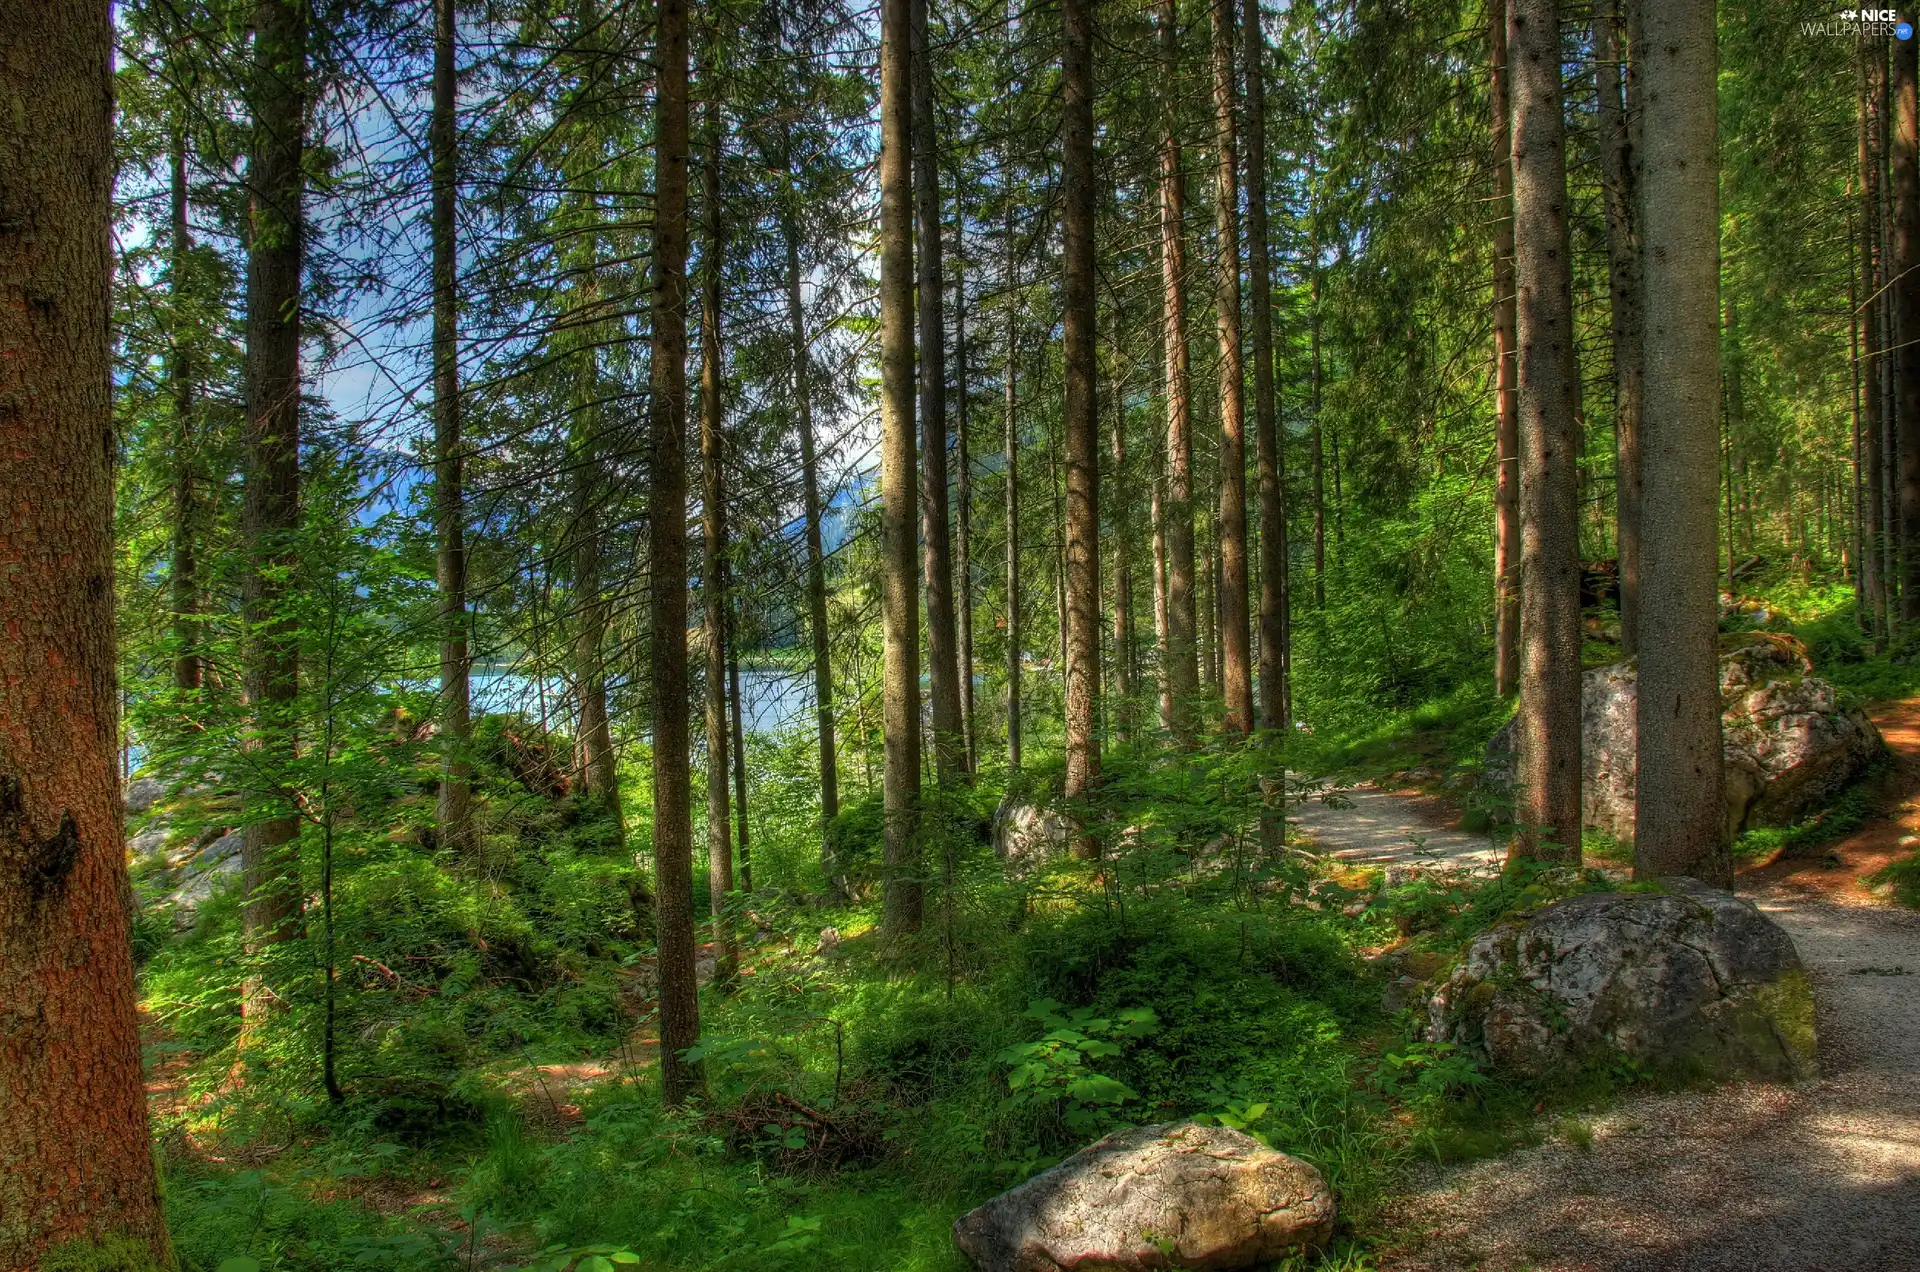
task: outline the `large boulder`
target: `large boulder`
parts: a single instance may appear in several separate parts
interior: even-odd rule
[[[1116,1132],[958,1219],[953,1230],[956,1244],[980,1272],[1144,1272],[1148,1269],[1240,1270],[1323,1246],[1331,1235],[1335,1214],[1334,1197],[1318,1169],[1237,1131],[1185,1122],[1145,1126]]]
[[[1728,835],[1753,827],[1791,824],[1861,774],[1885,748],[1873,723],[1859,709],[1839,706],[1832,685],[1813,676],[1804,648],[1792,637],[1748,632],[1720,661]],[[1582,683],[1582,809],[1584,824],[1630,843],[1635,833],[1637,670],[1632,662],[1587,670]],[[1518,716],[1490,740],[1482,778],[1496,791],[1512,790],[1519,723]]]
[[[1749,902],[1690,880],[1671,880],[1666,892],[1594,893],[1571,897],[1481,932],[1428,1004],[1431,1039],[1455,1044],[1494,1067],[1537,1076],[1562,1071],[1571,1065],[1622,1057],[1688,1076],[1725,1079],[1800,1080],[1817,1075],[1811,990],[1790,937]]]
[[[992,841],[1006,873],[1013,877],[1025,876],[1068,850],[1071,837],[1071,825],[1062,813],[1045,805],[1032,802],[1013,792],[1007,792],[997,807],[992,826]]]

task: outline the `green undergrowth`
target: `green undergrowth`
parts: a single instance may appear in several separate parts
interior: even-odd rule
[[[877,935],[880,819],[872,796],[854,796],[829,834],[828,866],[845,882],[827,892],[820,858],[773,800],[753,891],[728,898],[743,950],[738,980],[702,991],[704,1096],[686,1111],[662,1111],[651,1044],[653,950],[630,888],[633,861],[593,811],[570,799],[533,799],[496,773],[483,793],[484,855],[462,860],[411,833],[343,823],[334,834],[335,1103],[322,1083],[326,1036],[324,915],[309,912],[309,938],[254,957],[240,947],[237,898],[219,891],[184,932],[157,931],[142,971],[153,1062],[179,1092],[159,1121],[170,1219],[188,1272],[285,1272],[358,1267],[413,1269],[960,1269],[949,1226],[961,1213],[1120,1126],[1198,1117],[1241,1128],[1320,1166],[1341,1197],[1341,1229],[1320,1269],[1368,1267],[1384,1207],[1414,1162],[1468,1158],[1526,1138],[1533,1110],[1583,1108],[1621,1083],[1552,1088],[1493,1079],[1462,1054],[1416,1040],[1418,1020],[1383,1004],[1389,949],[1442,964],[1488,923],[1588,886],[1596,876],[1530,873],[1479,884],[1418,881],[1385,893],[1378,878],[1282,850],[1260,827],[1282,787],[1310,798],[1299,759],[1254,747],[1207,746],[1194,753],[1115,749],[1099,797],[1070,810],[1104,848],[1098,865],[1064,856],[1010,878],[986,841],[999,784],[927,799],[923,931],[889,947]],[[242,1058],[236,1050],[238,985],[251,972],[279,986],[283,1004]],[[1053,798],[1059,768],[1043,761],[1021,778],[1029,797]],[[1446,721],[1486,720],[1464,706]]]

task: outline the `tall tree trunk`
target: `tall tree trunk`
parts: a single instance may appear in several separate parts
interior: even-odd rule
[[[1170,608],[1168,597],[1168,506],[1165,448],[1155,447],[1151,508],[1153,608],[1155,627],[1157,665],[1159,669],[1158,706],[1161,727],[1172,734],[1175,720],[1168,670],[1171,663]]]
[[[254,14],[253,135],[247,180],[250,203],[246,336],[247,395],[242,536],[247,555],[241,595],[247,630],[243,680],[254,718],[246,746],[259,783],[245,795],[249,808],[242,849],[245,939],[254,951],[292,939],[300,932],[302,904],[298,847],[299,823],[289,776],[297,755],[298,627],[289,609],[289,575],[298,567],[301,292],[304,230],[302,165],[307,63],[304,7],[291,0],[260,0]],[[256,973],[243,998],[243,1044],[257,1021],[279,1000]]]
[[[456,127],[457,91],[455,62],[456,0],[434,0],[433,106],[429,137],[432,154],[432,231],[435,464],[436,570],[440,607],[441,742],[443,755],[438,807],[439,841],[463,857],[474,849],[471,797],[470,663],[467,636],[467,558],[464,533],[464,486],[457,348],[457,253],[455,220],[457,185]]]
[[[1881,161],[1878,124],[1879,82],[1884,72],[1882,41],[1862,35],[1858,50],[1858,158],[1861,182],[1859,237],[1859,297],[1855,308],[1861,343],[1861,438],[1862,468],[1860,573],[1867,617],[1864,626],[1883,635],[1887,632],[1887,598],[1883,564],[1886,530],[1883,519],[1882,395],[1879,390],[1883,352],[1880,321],[1878,252]]]
[[[708,843],[710,904],[715,952],[714,982],[725,987],[732,982],[738,968],[727,897],[733,890],[732,835],[729,796],[728,664],[726,654],[728,553],[723,445],[721,320],[724,248],[721,210],[719,94],[709,90],[705,95],[706,153],[703,164],[704,238],[701,263],[702,293],[699,447],[702,467],[703,555],[702,571]]]
[[[919,330],[919,407],[922,436],[921,504],[931,710],[937,780],[943,788],[968,779],[959,681],[952,560],[945,401],[943,224],[937,162],[937,136],[929,46],[928,0],[911,0],[911,126],[913,199],[918,232],[917,265],[917,310]]]
[[[1134,537],[1129,526],[1131,486],[1127,471],[1128,457],[1125,433],[1125,386],[1114,378],[1109,432],[1113,537],[1113,641],[1116,691],[1111,723],[1117,740],[1123,743],[1133,742],[1137,687],[1132,656],[1133,632],[1133,573]]]
[[[1903,625],[1920,619],[1920,104],[1916,100],[1916,81],[1920,76],[1920,49],[1913,38],[1890,43],[1889,95],[1891,102],[1889,153],[1892,245],[1889,279],[1893,317],[1890,347],[1898,458],[1898,522],[1900,537],[1900,614]]]
[[[1265,140],[1264,37],[1259,0],[1243,0],[1245,62],[1248,267],[1251,291],[1251,350],[1254,367],[1255,442],[1258,477],[1261,560],[1259,618],[1260,726],[1269,729],[1286,729],[1289,715],[1289,659],[1285,468],[1276,407]]]
[[[1645,10],[1643,208],[1646,387],[1643,442],[1644,550],[1640,621],[1635,876],[1689,875],[1720,888],[1733,884],[1726,823],[1717,641],[1715,449],[1721,386],[1718,330],[1719,228],[1715,16],[1711,6],[1649,4]]]
[[[975,664],[972,559],[972,484],[969,375],[964,242],[965,216],[956,180],[955,227],[955,264],[956,438],[955,505],[956,527],[954,572],[957,596],[958,646],[957,655],[963,735],[967,772],[975,772],[978,763],[974,669]]]
[[[1177,119],[1171,94],[1163,107],[1160,142],[1160,232],[1162,275],[1162,328],[1165,370],[1167,483],[1165,508],[1168,657],[1163,669],[1164,693],[1170,708],[1168,728],[1178,744],[1191,747],[1197,741],[1195,706],[1199,691],[1196,596],[1190,365],[1186,331],[1185,280],[1187,268],[1185,244],[1183,160],[1176,130]],[[1164,81],[1172,83],[1176,72],[1177,15],[1174,0],[1160,0],[1157,21],[1159,68]]]
[[[1017,334],[1017,306],[1010,295],[1005,311],[1003,398],[1004,515],[1006,539],[1005,587],[1005,661],[1008,765],[1011,773],[1020,772],[1022,732],[1021,692],[1022,652],[1017,386],[1018,349]],[[1010,293],[1014,282],[1015,262],[1012,212],[1009,206],[1005,231],[1006,283]]]
[[[1512,135],[1505,0],[1490,0],[1490,24],[1494,178],[1493,322],[1496,420],[1495,529],[1494,554],[1495,604],[1495,685],[1498,696],[1510,697],[1518,691],[1520,667],[1520,615],[1519,422],[1515,390],[1517,321],[1514,266]]]
[[[1558,8],[1556,0],[1512,0],[1509,19],[1512,89],[1517,315],[1517,392],[1521,434],[1522,606],[1520,806],[1513,854],[1533,859],[1579,861],[1581,846],[1581,650],[1578,542],[1576,382]]]
[[[170,254],[171,344],[168,369],[175,430],[173,444],[174,477],[170,585],[173,636],[175,641],[174,686],[181,690],[197,690],[203,686],[205,669],[201,649],[203,625],[200,615],[200,585],[197,559],[199,519],[196,471],[198,443],[195,396],[194,334],[190,329],[189,309],[191,240],[188,217],[188,136],[184,103],[174,127],[170,149]]]
[[[700,1031],[693,914],[688,697],[687,584],[686,365],[687,349],[688,45],[686,0],[660,0],[657,12],[654,236],[650,421],[651,449],[649,540],[650,546],[651,670],[656,702],[654,733],[654,849],[663,1097],[669,1107],[681,1106],[705,1087],[702,1066],[683,1057],[697,1043]]]
[[[1322,420],[1323,377],[1320,250],[1316,233],[1310,245],[1309,264],[1310,433],[1309,437],[1313,500],[1314,599],[1316,611],[1325,608],[1326,535],[1326,490],[1325,433]]]
[[[739,620],[740,598],[731,586],[731,567],[727,566],[727,606],[725,635],[728,657],[728,676],[732,723],[732,753],[734,788],[734,817],[737,841],[737,872],[741,891],[751,893],[752,883],[748,815],[748,778],[744,736],[744,700],[742,695],[739,660]]]
[[[1221,673],[1226,729],[1232,733],[1249,734],[1255,724],[1252,687],[1251,634],[1246,518],[1244,376],[1241,325],[1235,63],[1235,0],[1213,0],[1212,42],[1216,151],[1216,254],[1215,311],[1221,362],[1219,374],[1220,412],[1218,535],[1220,570]]]
[[[1637,654],[1637,625],[1641,578],[1641,506],[1640,445],[1643,390],[1639,238],[1635,164],[1627,120],[1640,111],[1634,62],[1641,56],[1641,49],[1629,50],[1621,14],[1623,0],[1600,0],[1594,11],[1595,68],[1609,270],[1611,339],[1614,368],[1616,455],[1617,584],[1623,658]],[[1640,0],[1624,0],[1637,10]]]
[[[916,474],[914,394],[913,199],[910,142],[912,0],[881,0],[881,209],[882,485],[884,828],[883,930],[890,939],[916,932],[922,923],[923,888],[919,875],[918,825],[921,782],[919,634],[919,582],[916,561]]]
[[[794,361],[794,385],[804,487],[809,625],[812,648],[815,704],[819,752],[820,793],[823,828],[838,815],[837,747],[822,526],[822,507],[813,424],[811,389],[811,346],[806,327],[799,248],[799,233],[793,209],[782,209],[787,268],[787,302]],[[833,864],[822,860],[827,878],[836,876]]]
[[[604,494],[598,450],[596,376],[590,372],[580,386],[579,416],[581,425],[573,484],[573,563],[576,618],[572,656],[579,712],[577,736],[582,784],[586,793],[607,812],[617,826],[622,824],[616,766],[607,701],[604,646],[610,608],[603,581],[601,505]],[[592,368],[595,358],[591,349],[586,351],[587,365]]]
[[[7,510],[6,567],[0,570],[0,607],[8,633],[0,649],[0,1014],[0,1270],[32,1272],[49,1249],[67,1242],[125,1237],[142,1244],[158,1267],[173,1267],[156,1178],[138,1032],[117,757],[119,716],[114,585],[114,426],[110,408],[112,27],[107,4],[82,0],[0,4],[0,81],[16,106],[0,119],[0,415],[8,439],[0,473],[0,507]]]
[[[1096,714],[1100,691],[1099,434],[1097,414],[1093,138],[1093,0],[1062,0],[1063,172],[1064,432],[1066,471],[1066,583],[1067,615],[1065,728],[1066,742],[1065,796],[1070,800],[1084,797],[1099,781],[1101,753]],[[1079,845],[1083,852],[1097,851],[1097,841],[1087,837]]]

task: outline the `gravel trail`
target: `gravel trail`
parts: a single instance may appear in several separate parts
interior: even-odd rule
[[[1790,933],[1814,985],[1823,1077],[1798,1087],[1743,1083],[1711,1090],[1634,1098],[1583,1122],[1589,1136],[1558,1134],[1536,1148],[1429,1176],[1391,1215],[1403,1239],[1378,1265],[1392,1272],[1920,1272],[1920,914],[1866,904],[1838,904],[1804,888],[1773,884],[1747,894]],[[1300,819],[1324,852],[1359,860],[1413,861],[1413,837],[1458,864],[1485,864],[1486,840],[1434,829],[1434,811],[1394,794],[1361,788],[1350,811],[1315,805]]]

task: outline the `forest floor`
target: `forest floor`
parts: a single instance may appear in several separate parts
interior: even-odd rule
[[[1907,700],[1872,711],[1896,757],[1898,791],[1906,797],[1838,843],[1816,854],[1758,864],[1742,873],[1737,886],[1790,933],[1814,983],[1823,1075],[1799,1087],[1748,1083],[1632,1098],[1588,1119],[1562,1118],[1539,1146],[1460,1168],[1430,1171],[1390,1213],[1399,1244],[1379,1265],[1394,1272],[1634,1272],[1660,1270],[1920,1270],[1920,1107],[1912,1097],[1920,1072],[1920,946],[1920,915],[1889,906],[1870,891],[1865,878],[1896,856],[1899,838],[1920,830],[1920,700]],[[1410,861],[1416,841],[1441,862],[1478,865],[1488,841],[1449,830],[1443,802],[1411,793],[1362,788],[1349,794],[1351,810],[1314,804],[1301,819],[1323,850],[1354,860]]]

